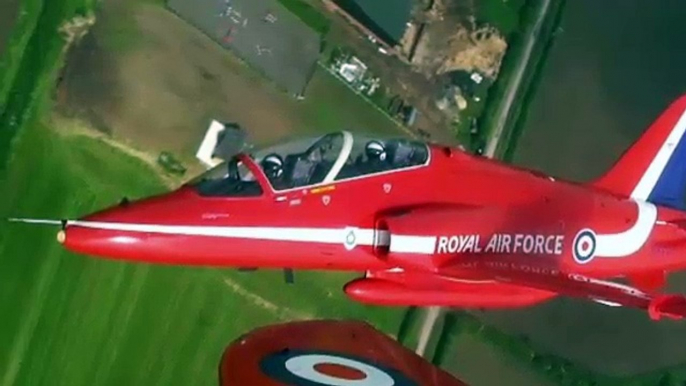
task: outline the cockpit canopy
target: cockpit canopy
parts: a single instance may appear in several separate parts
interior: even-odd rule
[[[258,196],[262,194],[262,189],[253,173],[258,171],[265,175],[273,190],[278,191],[330,183],[380,173],[426,165],[429,160],[429,149],[425,143],[406,139],[375,139],[352,134],[346,131],[341,131],[314,138],[296,140],[259,150],[251,155],[238,155],[212,169],[189,183],[202,195],[213,196]],[[254,163],[252,167],[246,163]]]

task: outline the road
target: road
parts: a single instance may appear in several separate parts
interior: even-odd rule
[[[437,321],[442,311],[441,307],[434,306],[426,309],[426,314],[424,322],[421,329],[417,347],[416,352],[419,356],[424,356],[428,343]]]
[[[531,56],[532,51],[537,39],[546,14],[550,6],[551,0],[543,0],[533,27],[527,31],[524,51],[510,79],[506,89],[504,98],[496,111],[496,120],[484,153],[488,157],[493,157],[496,150],[509,115],[509,113],[520,85]]]
[[[506,88],[505,95],[496,111],[496,118],[494,127],[485,149],[484,156],[493,158],[509,115],[509,113],[529,62],[533,48],[538,38],[540,30],[552,0],[543,0],[534,24],[527,32],[524,51]],[[429,341],[434,331],[435,325],[443,311],[442,307],[429,307],[425,312],[425,317],[421,329],[416,351],[418,355],[424,356]]]

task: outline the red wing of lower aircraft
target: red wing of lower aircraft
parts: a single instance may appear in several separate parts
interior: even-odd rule
[[[77,220],[63,220],[59,240],[71,251],[114,259],[168,264],[362,271],[367,274],[344,287],[348,296],[370,304],[430,305],[489,308],[525,307],[562,295],[586,298],[601,304],[642,308],[655,320],[663,316],[680,318],[686,315],[686,300],[683,296],[660,294],[668,273],[686,267],[686,95],[672,104],[600,179],[587,184],[573,183],[469,154],[457,148],[405,139],[374,139],[343,132],[290,142],[251,153],[238,153],[175,191],[134,202],[127,202]]]
[[[220,368],[220,381],[222,386],[240,386],[249,385],[272,386],[288,385],[297,386],[354,386],[463,386],[464,384],[372,327],[366,323],[353,321],[304,321],[268,326],[257,329],[240,338],[227,347],[222,358]]]

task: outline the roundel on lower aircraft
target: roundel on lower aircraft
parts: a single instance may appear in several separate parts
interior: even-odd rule
[[[399,371],[363,358],[329,351],[309,350],[284,350],[266,356],[260,362],[260,367],[263,373],[274,380],[288,385],[309,386],[417,386],[419,385]]]

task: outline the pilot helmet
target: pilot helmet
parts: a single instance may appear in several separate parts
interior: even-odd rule
[[[365,150],[367,157],[371,160],[385,161],[387,155],[386,150],[383,144],[379,141],[374,140],[367,143]]]
[[[262,160],[261,165],[266,175],[269,179],[277,178],[281,176],[283,172],[283,161],[281,157],[277,154],[269,154]]]

